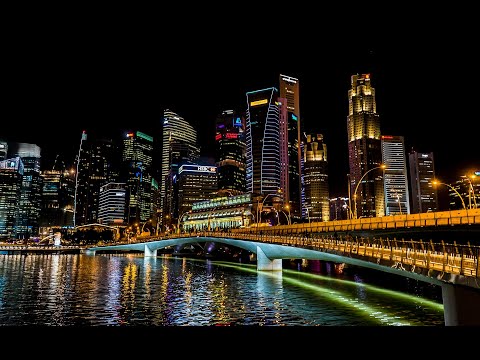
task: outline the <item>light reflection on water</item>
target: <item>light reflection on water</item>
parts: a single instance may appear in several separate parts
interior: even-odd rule
[[[180,258],[153,258],[134,255],[0,255],[0,325],[53,325],[57,326],[98,325],[156,326],[169,325],[189,326],[194,325],[258,325],[262,326],[327,325],[443,325],[443,306],[437,302],[413,295],[399,293],[367,284],[361,275],[355,274],[348,279],[289,270],[285,269],[281,272],[257,272],[255,266]]]

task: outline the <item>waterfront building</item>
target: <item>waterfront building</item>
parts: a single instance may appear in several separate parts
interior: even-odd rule
[[[99,210],[98,221],[99,223],[111,226],[121,226],[126,225],[126,208],[128,189],[126,183],[108,183],[100,187],[99,204]]]
[[[380,167],[382,159],[380,134],[380,120],[376,108],[375,90],[371,84],[370,74],[351,75],[351,87],[348,91],[349,108],[347,120],[347,128],[350,176],[350,192],[352,197],[352,208],[356,208],[357,218],[383,216],[385,213],[383,187],[383,174]]]
[[[404,140],[403,136],[393,136],[381,135],[382,162],[386,167],[384,171],[384,187],[385,209],[385,215],[410,214],[410,208],[409,195],[405,149]]]
[[[16,157],[0,161],[0,239],[4,240],[16,238],[16,231],[19,215],[19,209],[22,187],[22,182],[24,170],[22,161],[20,157]]]
[[[411,213],[421,213],[433,211],[433,212],[438,211],[438,203],[437,190],[433,184],[435,176],[434,156],[432,152],[419,152],[412,150],[409,154],[409,168],[411,196]]]

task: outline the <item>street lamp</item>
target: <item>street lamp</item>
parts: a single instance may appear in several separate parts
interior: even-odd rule
[[[309,226],[311,224],[311,220],[309,214],[309,209],[310,208],[306,207],[308,220],[309,222]]]
[[[278,189],[276,193],[270,193],[265,196],[262,202],[262,209],[263,211],[263,206],[266,200],[269,196],[280,196],[278,195],[282,193],[281,189]],[[257,232],[258,230],[258,225],[260,220],[259,215],[259,200],[257,200],[257,217],[256,215],[257,221]]]
[[[447,186],[453,190],[459,197],[462,203],[464,209],[466,210],[466,207],[463,199],[459,192],[453,187],[451,185],[444,183],[437,181],[439,180],[435,180],[431,183],[435,186],[438,184],[446,185]]]
[[[143,232],[144,228],[147,223],[153,221],[150,219],[146,221],[145,221],[141,229],[141,233],[139,234],[143,234]]]
[[[470,179],[474,180],[476,179],[476,175],[474,174],[469,176],[465,175],[465,176],[469,183],[470,187],[468,192],[469,200],[469,207],[471,210],[472,206],[471,196],[472,195],[473,196],[474,208],[477,208],[476,199],[472,182]],[[471,195],[470,194],[471,192]]]
[[[396,197],[397,195],[397,201],[399,205],[400,216],[401,215],[402,215],[401,203],[399,198],[399,194],[397,192]]]
[[[288,203],[287,205],[286,203],[285,208],[288,212],[288,225],[289,225],[293,224],[291,222],[291,220],[290,206]]]
[[[177,226],[177,234],[180,234],[180,223],[184,215],[186,215],[192,212],[191,211],[190,209],[189,211],[187,211],[183,212],[179,218],[178,217]]]
[[[375,167],[365,172],[358,182],[355,189],[354,194],[353,196],[355,205],[354,208],[354,218],[357,219],[357,206],[356,195],[358,188],[361,183],[363,179],[368,173],[372,171],[380,168],[384,170],[386,167],[386,165],[382,164],[382,165]]]

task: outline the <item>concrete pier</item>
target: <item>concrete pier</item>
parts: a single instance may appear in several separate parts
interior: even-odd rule
[[[145,245],[144,256],[146,257],[153,256],[151,257],[156,257],[157,255],[157,249],[153,250],[152,250],[147,246],[149,245]]]
[[[267,257],[261,248],[257,246],[257,270],[264,271],[281,271],[282,269],[282,259],[274,259],[272,260]]]
[[[480,326],[480,290],[469,287],[460,285],[446,284],[448,283],[442,285],[442,295],[444,307],[445,326],[452,326],[465,325],[470,326]]]

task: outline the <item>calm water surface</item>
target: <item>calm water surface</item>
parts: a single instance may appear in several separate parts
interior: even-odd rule
[[[146,258],[136,255],[0,255],[0,326],[50,325],[55,326],[95,326],[99,325],[128,326],[199,325],[283,325],[287,326],[334,325],[346,326],[357,325],[444,325],[443,312],[439,289],[410,280],[356,269],[347,269],[340,275],[330,271],[319,273],[286,269],[281,272],[257,272],[255,266],[215,261],[168,257]],[[403,293],[388,289],[406,288]]]

